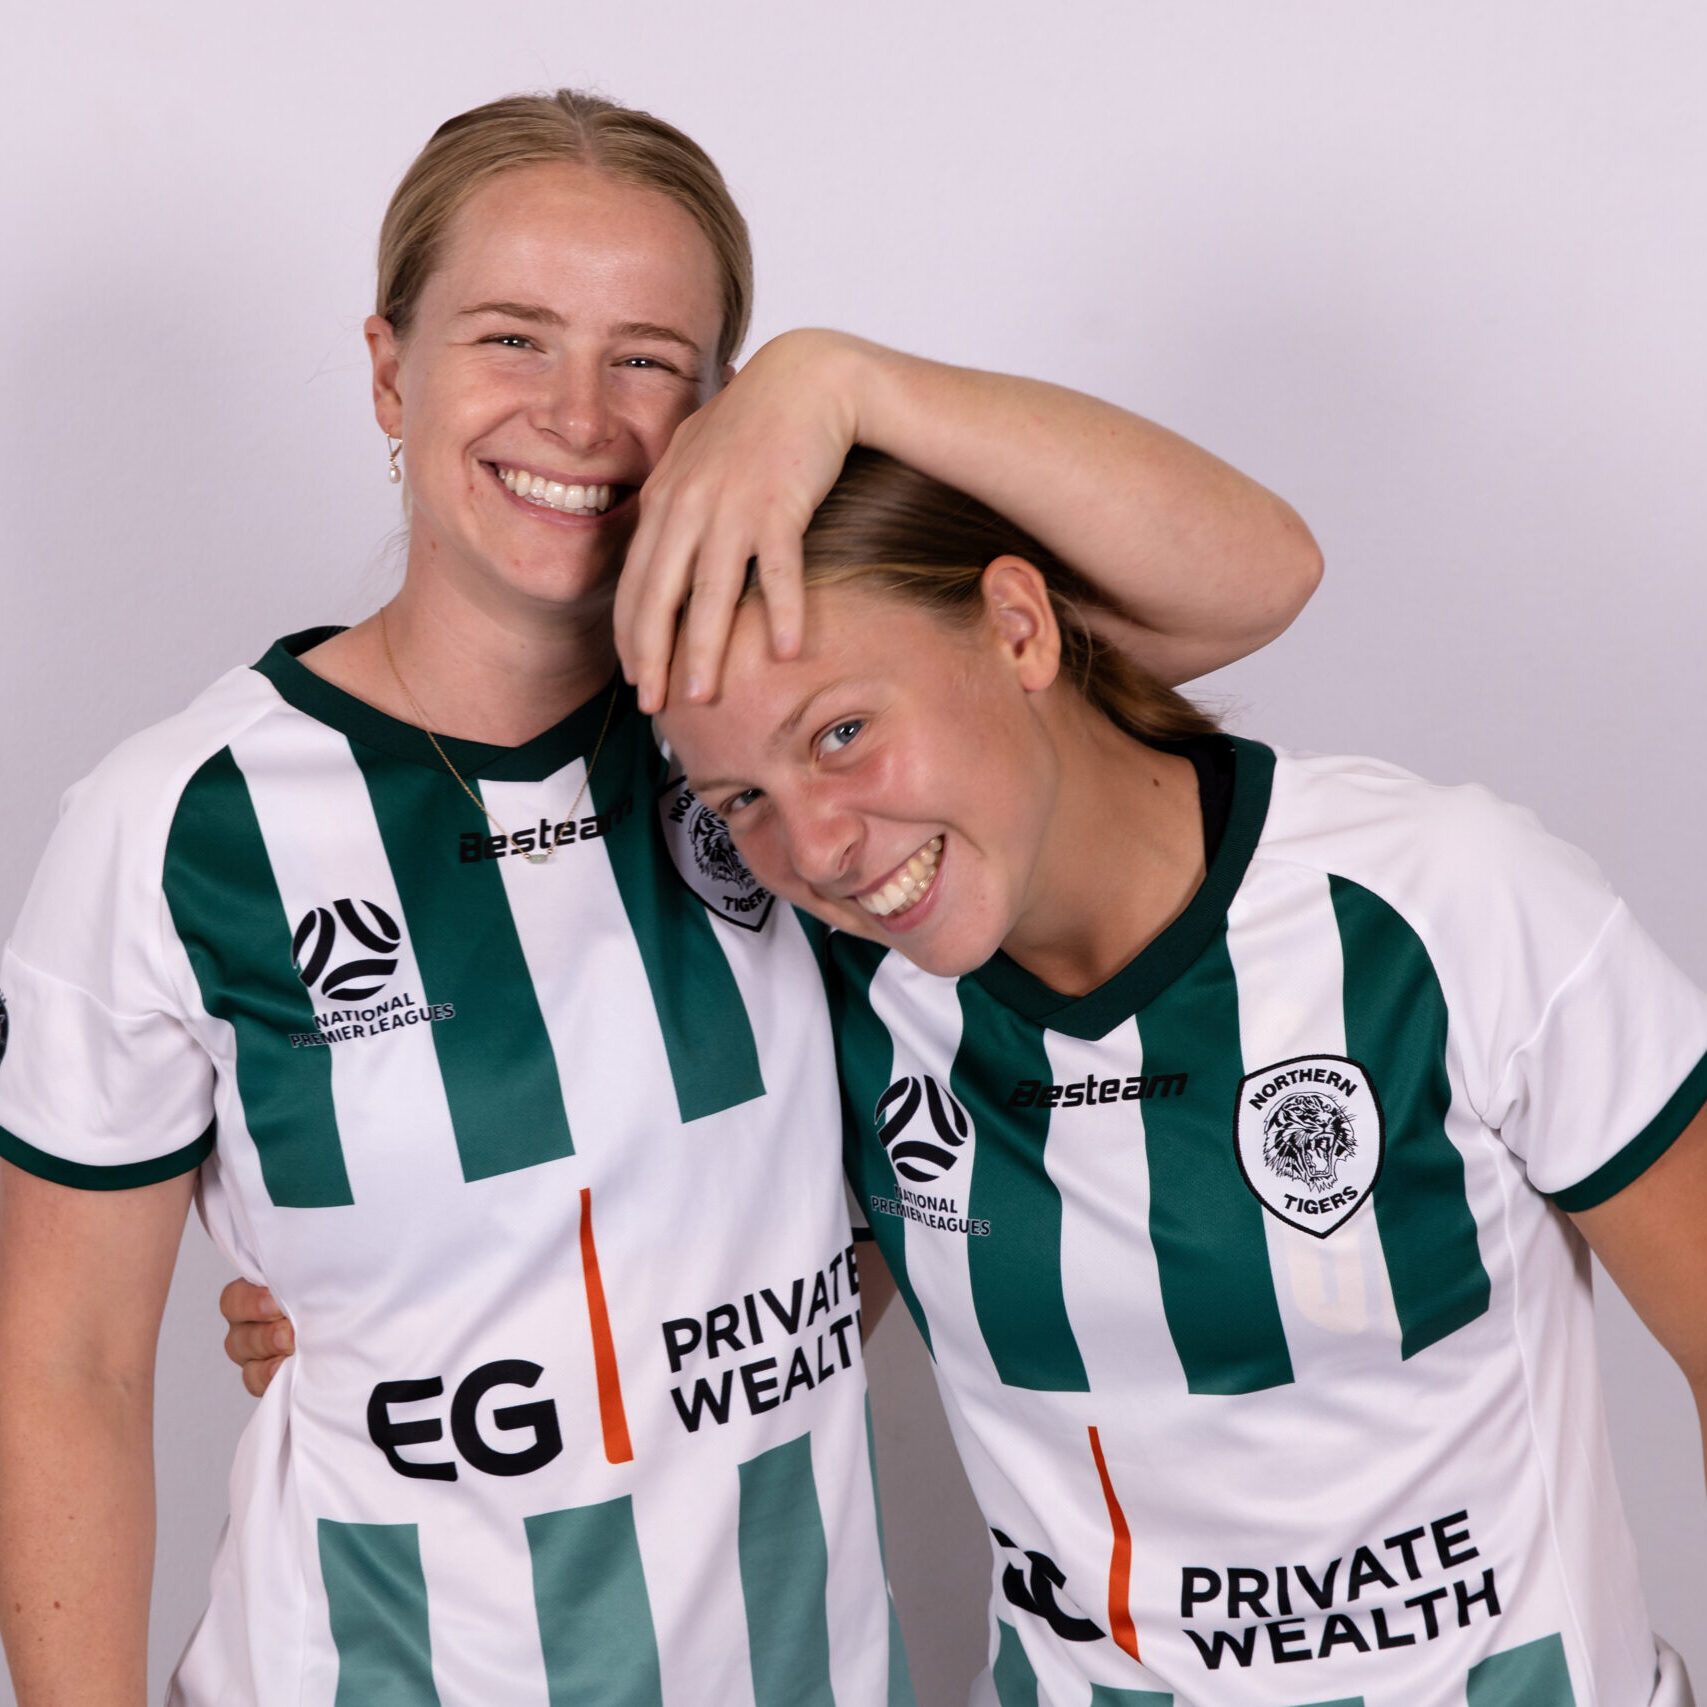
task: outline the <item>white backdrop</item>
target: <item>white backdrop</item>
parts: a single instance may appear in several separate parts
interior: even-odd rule
[[[629,0],[623,5],[299,2],[290,9],[74,0],[7,13],[0,78],[0,799],[0,919],[14,914],[63,788],[112,745],[284,631],[369,610],[389,587],[396,504],[369,409],[361,340],[378,218],[397,175],[440,119],[501,92],[575,82],[658,110],[705,143],[753,221],[760,280],[755,340],[796,323],[830,323],[951,359],[1047,376],[1110,396],[1199,438],[1293,499],[1325,545],[1330,579],[1291,637],[1210,686],[1234,701],[1237,727],[1289,744],[1377,752],[1441,779],[1481,778],[1593,850],[1651,928],[1697,979],[1707,979],[1698,851],[1707,832],[1700,666],[1707,511],[1707,13],[1687,0],[1146,0],[806,7],[783,0]],[[912,1329],[889,1323],[873,1354],[892,1557],[923,1707],[949,1707],[982,1656],[983,1539],[948,1453]],[[1619,1466],[1657,1618],[1707,1684],[1707,1513],[1698,1440],[1683,1381],[1608,1288],[1600,1309]],[[248,1406],[217,1353],[219,1265],[197,1231],[186,1246],[163,1346],[156,1689],[195,1617],[224,1500],[217,1474]]]

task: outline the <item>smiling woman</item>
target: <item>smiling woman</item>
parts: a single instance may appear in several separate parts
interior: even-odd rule
[[[171,1685],[174,1707],[570,1707],[902,1707],[912,1696],[884,1585],[858,1345],[861,1294],[839,1164],[839,1102],[827,1014],[807,932],[789,908],[723,909],[656,803],[672,775],[641,708],[657,703],[679,603],[692,590],[683,668],[709,694],[747,561],[758,556],[773,647],[798,647],[800,531],[855,442],[895,452],[974,491],[1038,493],[1024,525],[1104,592],[1112,632],[1168,680],[1230,660],[1286,626],[1320,571],[1311,537],[1283,502],[1157,426],[1058,387],[934,365],[830,332],[775,339],[733,377],[750,288],[744,227],[709,159],[661,121],[571,91],[495,102],[445,125],[406,176],[385,222],[378,313],[366,323],[376,420],[406,470],[409,543],[402,590],[366,622],[291,636],[119,750],[74,792],[0,969],[13,1023],[0,1078],[0,1623],[23,1706],[132,1707],[141,1700],[152,1522],[150,1380],[161,1307],[193,1188],[215,1241],[254,1283],[233,1293],[231,1349],[266,1395],[241,1446],[209,1607]],[[619,566],[635,691],[616,675],[612,620]]]
[[[738,612],[721,694],[699,705],[673,696],[661,723],[760,882],[834,928],[822,951],[845,1099],[847,1176],[926,1341],[968,1476],[998,1549],[988,1700],[1034,1707],[1314,1699],[1427,1707],[1686,1707],[1692,1698],[1679,1656],[1653,1633],[1614,1481],[1601,1406],[1585,1239],[1683,1370],[1707,1411],[1707,1003],[1641,930],[1585,857],[1479,788],[1437,788],[1377,760],[1291,755],[1233,737],[1107,650],[1085,626],[1100,597],[1043,545],[967,495],[882,456],[857,451],[805,534],[806,639],[794,659],[775,660],[752,596]],[[1308,1686],[1268,1667],[1329,1661]]]

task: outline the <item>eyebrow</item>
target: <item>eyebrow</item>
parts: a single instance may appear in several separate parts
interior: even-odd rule
[[[796,732],[812,705],[823,696],[842,684],[838,681],[827,684],[815,690],[799,703],[791,713],[779,723],[775,734],[768,744],[773,750]],[[738,778],[715,777],[701,780],[694,784],[696,794],[703,800],[706,796],[736,786]]]
[[[494,315],[562,329],[568,324],[560,314],[546,306],[510,301],[488,301],[459,310],[459,317]],[[683,332],[670,326],[644,321],[622,322],[611,329],[616,336],[677,344],[696,354],[700,353],[699,346]]]

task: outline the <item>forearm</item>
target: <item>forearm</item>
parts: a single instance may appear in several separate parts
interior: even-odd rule
[[[852,436],[973,495],[1020,524],[1093,583],[1134,626],[1121,642],[1156,677],[1174,683],[1231,661],[1276,637],[1298,613],[1320,579],[1321,559],[1313,537],[1289,505],[1224,462],[1165,429],[1106,402],[1044,382],[947,366],[833,334],[811,334],[819,360],[839,365],[854,416]]]
[[[0,1346],[0,1628],[20,1707],[142,1707],[146,1697],[146,1637],[154,1542],[151,1394],[147,1383],[105,1382],[10,1356]]]

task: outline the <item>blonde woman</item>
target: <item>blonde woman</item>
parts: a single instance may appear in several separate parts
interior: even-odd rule
[[[766,887],[832,926],[824,956],[848,1115],[847,1172],[888,1267],[929,1344],[952,1429],[992,1536],[991,1667],[972,1699],[1005,1707],[1192,1707],[1308,1701],[1437,1707],[1685,1707],[1692,1697],[1678,1657],[1652,1631],[1615,1485],[1598,1388],[1587,1256],[1591,1246],[1707,1403],[1707,1002],[1649,940],[1584,856],[1479,788],[1438,788],[1376,760],[1292,756],[1217,732],[1210,718],[1112,652],[1085,625],[1100,599],[1046,544],[979,502],[881,456],[858,451],[806,533],[806,643],[791,661],[771,657],[756,608],[740,610],[718,698],[673,697],[662,721],[693,785]]]
[[[184,1707],[783,1702],[865,1707],[911,1699],[883,1585],[858,1352],[860,1301],[837,1165],[837,1089],[812,949],[791,912],[758,892],[668,773],[641,712],[659,703],[673,600],[695,591],[683,669],[706,694],[749,557],[757,557],[780,655],[799,646],[798,532],[855,441],[885,448],[1019,511],[1107,594],[1114,631],[1163,678],[1196,674],[1279,631],[1315,584],[1315,547],[1288,508],[1208,456],[1121,411],[1052,387],[939,367],[826,333],[778,339],[733,379],[751,294],[745,227],[713,165],[687,137],[650,117],[565,91],[498,102],[448,122],[406,173],[382,229],[377,311],[366,327],[386,469],[408,494],[408,565],[397,597],[356,627],[293,635],[118,751],[74,791],[0,968],[11,1024],[0,1090],[0,1628],[23,1706],[133,1707],[142,1700],[152,1534],[150,1380],[160,1311],[191,1196],[223,1250],[291,1314],[298,1350],[243,1437],[208,1607],[169,1692]],[[616,674],[611,622],[616,573],[632,546],[635,696]]]

